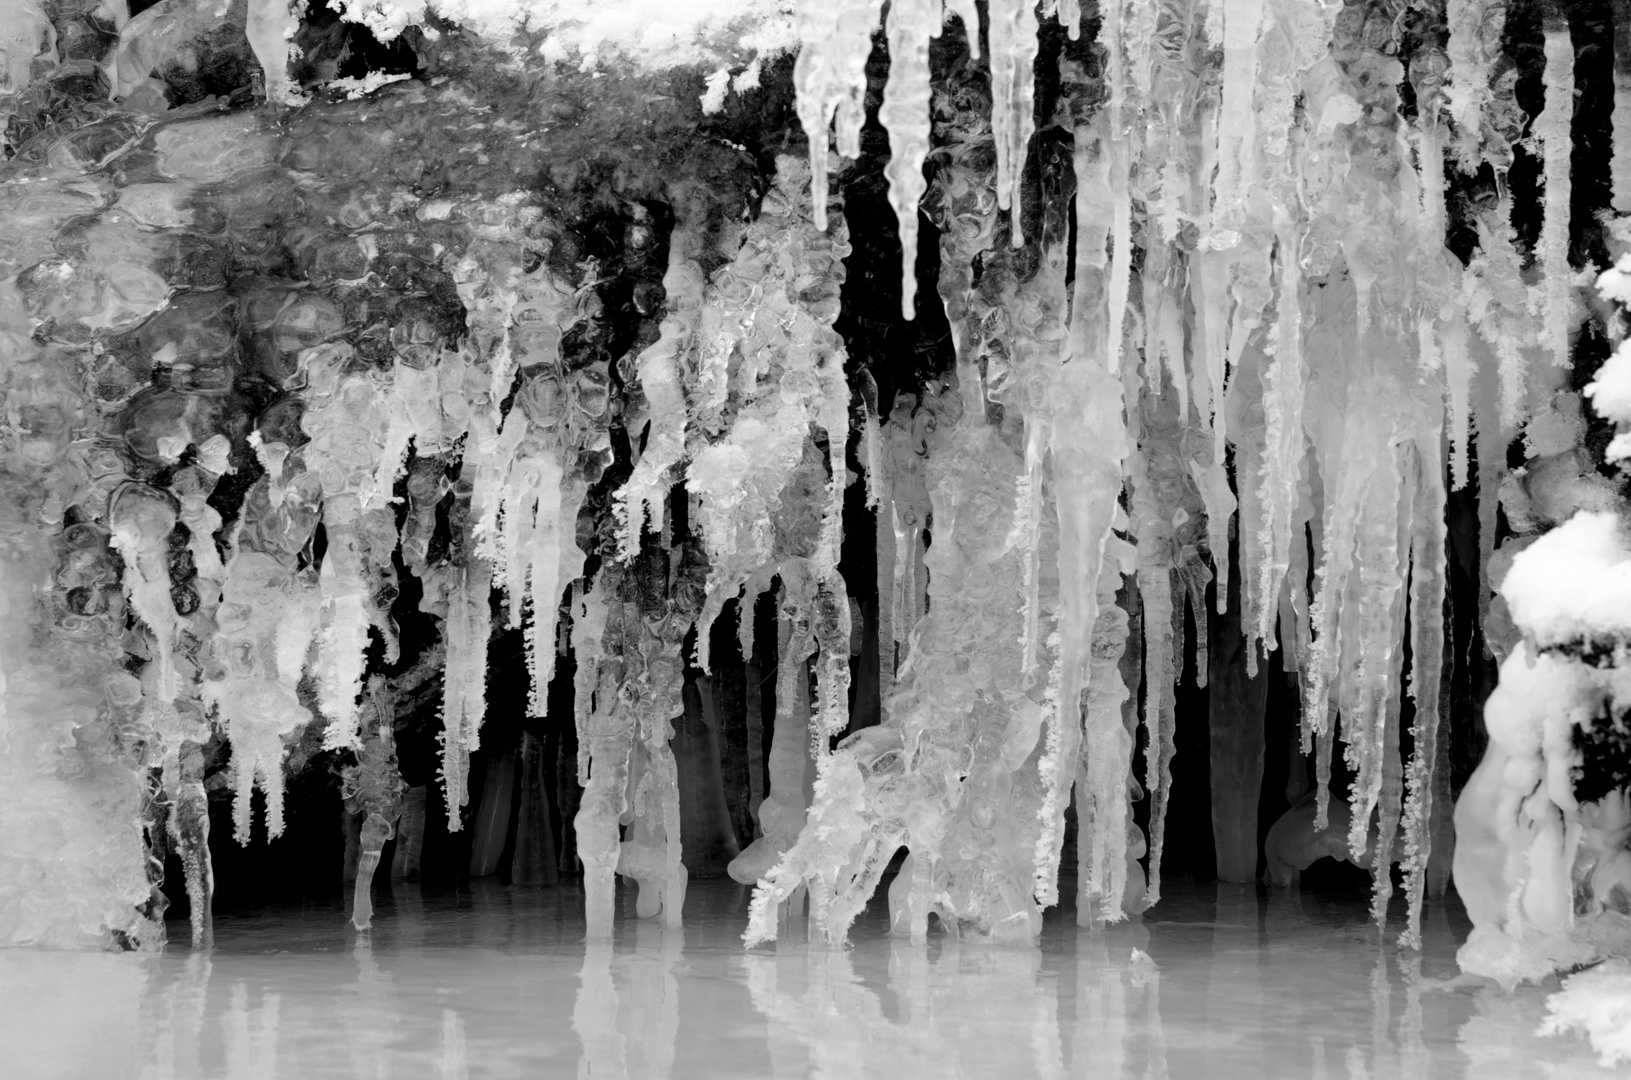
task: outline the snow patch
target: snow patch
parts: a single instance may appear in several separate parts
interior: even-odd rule
[[[1547,997],[1548,1016],[1539,1029],[1538,1034],[1550,1036],[1572,1031],[1586,1034],[1604,1067],[1612,1067],[1620,1062],[1631,1063],[1631,961],[1616,959],[1565,978],[1562,990]]]

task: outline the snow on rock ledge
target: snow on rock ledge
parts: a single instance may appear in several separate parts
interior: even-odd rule
[[[576,58],[584,70],[592,70],[605,58],[615,57],[650,70],[696,65],[752,68],[753,60],[787,51],[797,43],[791,0],[594,0],[334,0],[344,19],[365,24],[380,40],[390,40],[410,26],[424,24],[430,13],[460,24],[502,47],[514,47],[514,34],[521,29],[546,34],[537,51],[547,60],[558,62]]]
[[[1540,538],[1516,556],[1500,588],[1516,623],[1544,649],[1572,642],[1601,642],[1631,636],[1631,550],[1617,514],[1609,512],[1583,512]]]

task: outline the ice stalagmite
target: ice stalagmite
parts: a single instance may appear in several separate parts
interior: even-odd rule
[[[611,938],[616,875],[620,851],[620,821],[627,808],[627,792],[634,726],[629,704],[619,692],[625,675],[625,647],[639,630],[629,625],[627,606],[621,600],[624,574],[616,564],[602,569],[593,588],[585,593],[575,620],[574,644],[578,646],[578,718],[580,754],[587,759],[587,769],[580,763],[580,780],[585,789],[573,823],[579,857],[583,865],[587,932],[590,940]]]
[[[633,563],[622,584],[630,600],[625,605],[622,697],[633,712],[625,816],[633,816],[628,833],[618,850],[617,872],[640,882],[636,913],[646,919],[660,914],[665,927],[680,927],[688,874],[681,861],[681,832],[677,764],[670,745],[674,721],[683,711],[681,696],[684,668],[680,649],[700,607],[705,569],[692,551],[672,553],[649,545]]]
[[[393,836],[396,822],[402,808],[403,783],[396,767],[394,740],[395,702],[384,677],[375,675],[370,680],[368,689],[370,729],[364,736],[357,763],[342,770],[342,794],[347,812],[365,817],[361,828],[359,862],[356,871],[352,921],[357,930],[369,929],[373,913],[370,892],[374,872],[378,865],[385,842]]]
[[[756,811],[761,834],[731,862],[728,873],[737,881],[750,885],[763,877],[795,842],[804,823],[813,771],[809,731],[810,719],[808,664],[814,644],[809,618],[811,581],[804,567],[795,563],[784,570],[778,601],[778,657],[776,675],[777,695],[774,724],[768,763],[769,792]]]

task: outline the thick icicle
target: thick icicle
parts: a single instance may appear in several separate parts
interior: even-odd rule
[[[1446,581],[1446,504],[1441,432],[1432,425],[1415,439],[1419,470],[1412,518],[1410,604],[1412,667],[1409,690],[1415,709],[1402,830],[1403,850],[1401,854],[1408,910],[1406,926],[1399,939],[1403,946],[1420,949],[1421,908],[1432,845],[1431,829],[1435,812],[1443,813],[1448,807],[1435,807],[1440,737],[1440,692],[1443,679]]]
[[[1076,778],[1078,845],[1077,925],[1088,925],[1095,919],[1117,921],[1128,912],[1129,829],[1134,829],[1127,793],[1133,762],[1134,738],[1123,722],[1123,706],[1131,695],[1119,668],[1127,646],[1129,625],[1127,613],[1114,602],[1124,577],[1136,571],[1136,551],[1125,541],[1113,535],[1107,544],[1099,582],[1099,614],[1095,625],[1092,666],[1087,681],[1086,732]]]
[[[1019,247],[1024,243],[1021,198],[1025,165],[1034,124],[1034,91],[1033,68],[1038,49],[1036,7],[1032,0],[994,0],[989,7],[989,39],[991,59],[992,126],[996,155],[996,196],[999,209],[1009,210],[1012,246]]]
[[[1270,333],[1272,359],[1264,375],[1263,401],[1266,425],[1260,494],[1262,510],[1260,535],[1257,542],[1263,554],[1255,584],[1259,622],[1254,629],[1259,640],[1272,640],[1281,586],[1292,563],[1293,528],[1299,501],[1304,456],[1303,413],[1305,371],[1302,350],[1301,277],[1298,258],[1282,255],[1279,261],[1279,317]],[[1276,212],[1282,254],[1300,247],[1301,231],[1293,227],[1284,209]],[[1292,588],[1301,589],[1302,582],[1292,582]]]
[[[1613,68],[1613,110],[1612,123],[1613,145],[1610,169],[1612,193],[1612,209],[1618,215],[1631,215],[1631,6],[1621,0],[1614,3],[1613,34],[1614,63]]]
[[[687,404],[682,386],[680,361],[691,357],[700,320],[705,282],[698,258],[703,254],[706,204],[695,192],[677,198],[677,221],[669,240],[669,262],[663,281],[665,293],[665,314],[657,341],[641,352],[635,363],[650,410],[650,426],[631,477],[616,494],[616,512],[625,523],[619,539],[621,558],[628,559],[638,553],[646,522],[661,524],[664,498],[676,478],[673,472],[685,454]]]
[[[1116,273],[1105,246],[1124,207],[1113,195],[1125,183],[1126,149],[1103,124],[1078,123],[1073,165],[1076,179],[1077,261],[1067,357],[1048,392],[1054,495],[1059,521],[1059,604],[1056,690],[1043,769],[1045,815],[1037,854],[1036,897],[1046,905],[1055,899],[1063,810],[1081,753],[1083,691],[1100,706],[1088,716],[1085,785],[1078,785],[1079,797],[1091,797],[1096,812],[1084,843],[1093,849],[1093,891],[1111,920],[1121,917],[1120,845],[1125,844],[1124,787],[1131,754],[1112,686],[1094,686],[1092,679],[1120,681],[1113,657],[1104,662],[1094,644],[1101,634],[1125,643],[1125,614],[1111,607],[1121,624],[1099,628],[1106,584],[1113,599],[1120,574],[1107,581],[1105,555],[1122,488],[1122,463],[1128,451],[1118,344],[1121,320],[1103,304],[1116,294]],[[1129,262],[1124,239],[1117,235],[1117,255]]]
[[[1566,11],[1557,5],[1546,6],[1544,25],[1544,68],[1545,106],[1534,124],[1534,132],[1540,143],[1545,182],[1542,226],[1537,252],[1541,279],[1531,296],[1541,348],[1549,354],[1553,364],[1566,368],[1569,364],[1574,286],[1569,261],[1572,138],[1571,131],[1575,102],[1574,53]]]
[[[469,753],[479,746],[479,730],[485,716],[487,655],[491,629],[490,602],[490,571],[481,560],[475,560],[456,571],[447,604],[444,632],[446,644],[441,742],[442,746],[441,775],[445,790],[449,832],[462,829],[461,809],[468,803]]]
[[[851,158],[860,156],[859,133],[864,122],[865,68],[872,46],[871,34],[878,21],[883,0],[798,0],[797,24],[801,47],[794,70],[798,114],[809,143],[809,172],[811,180],[812,216],[818,231],[827,229],[829,126],[836,120],[838,153]]]
[[[907,320],[915,317],[916,265],[919,204],[927,188],[922,169],[930,144],[930,77],[928,51],[929,39],[939,33],[941,14],[940,0],[894,0],[887,15],[890,68],[879,118],[889,135],[890,158],[885,167],[891,205],[895,211],[902,254],[902,313]]]

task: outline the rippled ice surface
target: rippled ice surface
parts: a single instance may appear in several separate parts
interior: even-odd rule
[[[1534,1037],[1549,986],[1506,996],[1490,985],[1457,978],[1452,952],[1467,926],[1458,911],[1431,911],[1424,954],[1401,953],[1364,922],[1365,904],[1228,886],[1176,889],[1139,925],[1082,932],[1051,911],[1040,951],[990,947],[935,938],[920,947],[888,938],[878,910],[858,923],[847,951],[804,944],[802,932],[750,953],[740,947],[747,892],[730,882],[696,881],[688,894],[683,932],[624,919],[611,946],[584,947],[579,893],[571,887],[531,893],[480,884],[457,895],[423,896],[411,886],[380,895],[372,934],[354,934],[338,904],[217,919],[217,948],[205,954],[174,946],[161,955],[0,951],[0,1074],[9,1077],[799,1077],[1316,1077],[1604,1077],[1583,1039]]]

